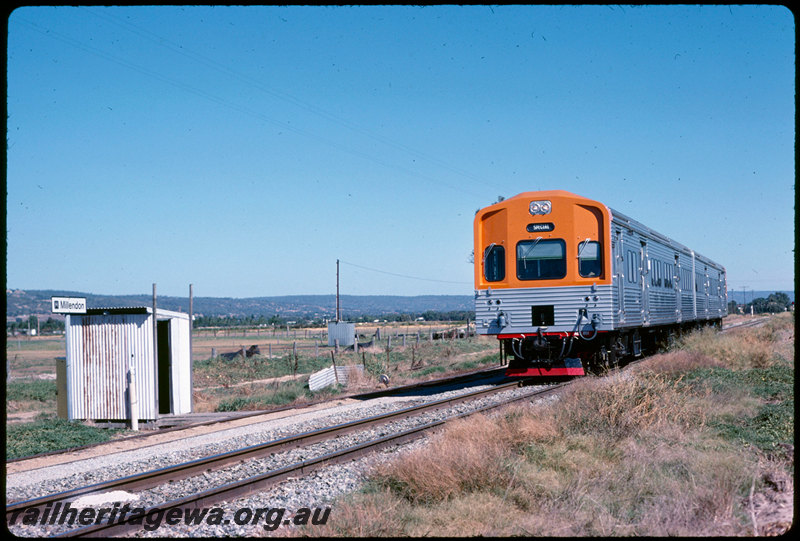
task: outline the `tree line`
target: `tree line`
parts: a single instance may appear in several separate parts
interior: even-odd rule
[[[782,292],[776,292],[771,294],[766,298],[761,297],[753,299],[751,302],[741,305],[732,300],[728,304],[728,311],[730,314],[739,313],[739,307],[746,314],[751,313],[751,307],[753,313],[761,314],[766,313],[779,313],[792,309],[793,303],[788,295]]]
[[[28,329],[37,330],[37,324],[39,334],[52,334],[64,332],[65,327],[65,322],[62,320],[54,319],[50,317],[42,323],[37,316],[32,315],[26,318],[20,317],[15,318],[15,321],[7,321],[7,333],[15,334],[20,333],[27,333]]]

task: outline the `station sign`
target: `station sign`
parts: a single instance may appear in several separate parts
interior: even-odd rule
[[[62,297],[51,297],[51,311],[54,313],[86,313],[87,305],[86,298]]]

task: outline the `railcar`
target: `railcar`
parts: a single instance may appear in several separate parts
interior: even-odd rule
[[[638,357],[690,327],[720,324],[727,311],[726,268],[600,202],[559,190],[522,193],[477,211],[474,222],[475,286],[475,310],[477,334],[497,336],[508,376],[580,376],[592,371],[617,365],[621,360]]]

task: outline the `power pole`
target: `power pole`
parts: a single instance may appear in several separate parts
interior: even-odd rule
[[[193,317],[193,284],[189,283],[189,368],[190,390],[190,412],[194,412],[193,389],[193,370],[192,347]]]
[[[152,304],[152,323],[153,343],[154,383],[155,392],[154,396],[155,412],[157,418],[159,414],[159,386],[158,375],[159,371],[158,354],[157,309],[157,290],[156,283],[153,283]]]
[[[339,286],[339,259],[337,259],[336,264],[336,323],[340,322],[340,309]]]

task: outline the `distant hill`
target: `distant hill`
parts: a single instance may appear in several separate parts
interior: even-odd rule
[[[335,316],[336,304],[336,295],[293,295],[287,296],[241,298],[193,297],[193,310],[196,315],[213,316],[267,316],[326,317],[331,318]],[[474,300],[471,295],[371,296],[342,295],[339,300],[342,318],[366,315],[378,315],[404,313],[416,314],[428,311],[443,312],[467,310],[474,311]],[[85,297],[89,308],[152,306],[152,295],[104,295],[62,290],[7,290],[7,318],[35,315],[51,315],[50,297],[54,296]],[[157,298],[157,307],[167,310],[189,312],[189,297],[159,296]]]
[[[336,303],[335,295],[294,295],[286,296],[242,298],[194,297],[193,308],[196,315],[213,316],[234,316],[238,317],[278,315],[282,317],[331,318],[335,316]],[[380,315],[404,313],[411,314],[420,314],[427,311],[442,312],[474,310],[474,298],[470,295],[378,296],[342,295],[340,299],[342,318],[366,315]],[[50,296],[86,297],[88,308],[152,306],[152,295],[104,295],[62,290],[7,290],[7,318],[35,315],[50,317],[51,313]],[[157,306],[162,309],[189,312],[189,297],[157,296]],[[766,298],[775,291],[746,291],[747,302],[760,297]],[[727,293],[729,299],[742,303],[743,292],[731,290]],[[790,298],[794,302],[794,291],[784,291]]]

